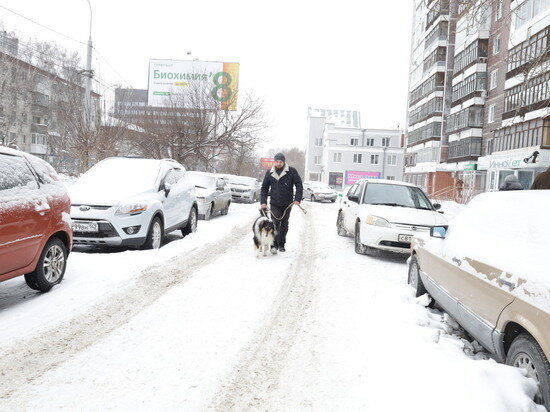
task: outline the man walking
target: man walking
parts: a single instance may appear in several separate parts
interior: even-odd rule
[[[534,190],[550,190],[550,168],[547,169],[547,170],[541,173],[537,176],[536,177],[532,185],[531,189]]]
[[[274,157],[274,164],[272,168],[266,172],[261,189],[261,208],[267,209],[267,197],[270,196],[270,205],[272,216],[277,232],[275,245],[270,252],[276,255],[277,251],[285,252],[286,234],[287,236],[289,218],[292,204],[299,205],[303,197],[303,188],[302,181],[296,169],[286,164],[285,156],[281,153],[277,153]],[[294,194],[294,187],[297,189]]]

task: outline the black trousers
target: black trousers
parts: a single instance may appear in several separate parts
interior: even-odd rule
[[[286,242],[286,237],[289,227],[289,219],[292,207],[282,206],[271,204],[270,206],[272,214],[272,219],[274,223],[277,232],[276,241],[276,247],[284,247]],[[284,212],[287,208],[286,213]]]

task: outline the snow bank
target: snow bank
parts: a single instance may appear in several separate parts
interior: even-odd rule
[[[550,220],[547,215],[550,210],[550,191],[516,191],[507,192],[483,193],[474,198],[462,212],[449,223],[449,229],[444,243],[437,239],[428,240],[427,246],[450,262],[454,258],[470,258],[490,265],[506,273],[517,285],[520,278],[526,282],[512,292],[517,296],[543,306],[545,311],[550,312],[550,270],[548,264],[548,248],[550,244]],[[470,271],[476,275],[483,276],[470,267]]]

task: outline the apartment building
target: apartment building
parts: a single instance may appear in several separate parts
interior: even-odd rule
[[[465,201],[481,191],[497,189],[508,174],[516,174],[526,189],[530,186],[535,176],[549,166],[550,132],[549,116],[550,94],[550,61],[549,50],[550,0],[526,0],[432,1],[416,0],[411,55],[405,180],[418,184],[431,195],[447,194],[456,200]],[[440,25],[440,29],[434,29],[434,25]]]
[[[402,145],[403,135],[401,131],[392,129],[364,129],[357,127],[350,127],[318,115],[309,115],[308,144],[306,151],[306,173],[305,180],[320,181],[328,184],[338,191],[362,178],[378,178],[394,180],[403,180],[404,151]]]
[[[55,156],[63,157],[62,153],[53,153],[50,147],[51,140],[60,137],[63,132],[65,123],[73,121],[66,118],[67,105],[74,103],[75,99],[83,102],[84,96],[84,87],[70,80],[82,77],[75,73],[73,69],[65,67],[57,68],[55,73],[47,69],[49,63],[40,61],[41,54],[34,57],[26,50],[20,46],[18,39],[5,32],[0,31],[0,144],[16,148],[48,160]],[[99,118],[100,102],[100,95],[92,91],[92,108],[91,119],[94,123]]]
[[[324,106],[319,106],[315,107],[308,107],[308,116],[322,116],[338,124],[344,125],[350,127],[361,128],[361,115],[360,111],[356,110],[345,109],[331,108]]]

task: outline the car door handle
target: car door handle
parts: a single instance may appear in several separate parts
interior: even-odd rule
[[[51,210],[50,206],[46,203],[42,204],[36,204],[35,209],[35,211],[42,215],[45,213],[49,212]]]
[[[497,278],[497,282],[500,286],[504,285],[509,287],[510,289],[514,289],[516,285],[515,283],[511,282],[508,281],[501,278]]]

